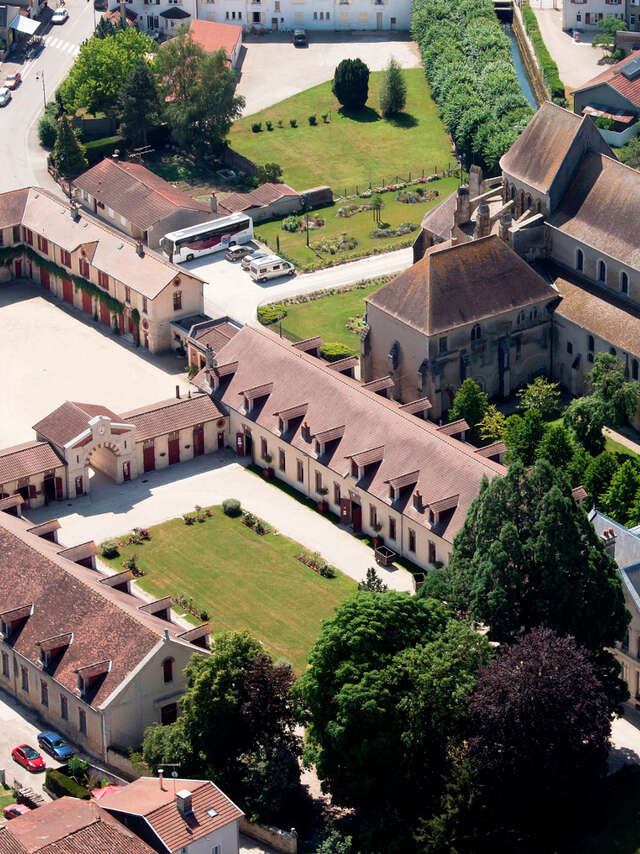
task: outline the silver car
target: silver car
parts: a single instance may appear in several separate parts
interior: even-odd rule
[[[3,86],[4,87],[0,87],[0,107],[3,107],[7,105],[11,99],[11,92],[7,87]]]
[[[260,250],[257,250],[243,257],[241,261],[241,266],[243,270],[248,270],[251,264],[254,260],[258,260],[267,256],[268,253]]]

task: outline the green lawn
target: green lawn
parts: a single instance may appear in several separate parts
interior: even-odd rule
[[[365,286],[323,297],[304,303],[286,305],[287,315],[283,322],[283,333],[295,340],[300,340],[318,335],[322,337],[324,342],[338,342],[350,347],[354,355],[359,354],[359,336],[346,328],[346,322],[352,316],[365,314],[365,297],[379,289],[381,285],[380,280]]]
[[[232,148],[257,163],[277,162],[283,168],[283,180],[299,190],[325,184],[332,186],[335,194],[353,191],[354,185],[390,183],[398,175],[432,173],[435,166],[442,170],[456,165],[449,140],[421,69],[404,70],[407,87],[406,111],[396,119],[384,120],[378,112],[379,93],[383,72],[375,72],[370,75],[368,104],[362,112],[351,114],[342,110],[332,93],[330,82],[323,83],[235,123],[230,132],[229,141]],[[254,122],[262,122],[262,131],[254,134],[250,128]],[[308,122],[309,115],[316,115],[318,124],[312,127]],[[272,120],[274,130],[266,131],[266,120]],[[326,112],[331,115],[326,124],[320,116]],[[290,127],[290,118],[297,121],[297,128]],[[284,127],[277,127],[278,120],[282,121]]]
[[[381,194],[383,205],[379,218],[394,229],[402,223],[412,223],[416,228],[407,234],[379,238],[370,236],[375,224],[372,210],[359,211],[348,217],[338,215],[338,210],[347,203],[343,202],[314,210],[310,217],[321,216],[325,222],[324,226],[309,229],[310,247],[306,246],[306,230],[290,233],[282,228],[282,219],[258,225],[255,229],[256,236],[274,250],[290,260],[300,269],[307,270],[326,266],[379,252],[388,251],[411,245],[414,241],[425,212],[437,205],[458,187],[458,178],[450,177],[418,185],[436,197],[428,201],[409,204],[396,200],[394,190]],[[358,240],[355,248],[330,252],[320,250],[319,244],[325,239],[334,240],[342,235]],[[371,202],[369,198],[354,197],[348,204],[365,205]]]
[[[0,788],[0,811],[6,806],[15,803],[15,794],[12,789],[2,785]]]
[[[282,535],[268,534],[262,537],[236,519],[227,518],[218,507],[214,507],[212,517],[190,526],[176,519],[151,528],[151,540],[143,544],[120,548],[120,557],[105,562],[120,571],[122,559],[135,553],[138,566],[148,574],[138,580],[142,588],[157,597],[186,595],[192,598],[197,608],[208,612],[212,631],[248,629],[276,659],[289,661],[298,675],[305,669],[308,653],[319,632],[322,620],[330,616],[343,599],[357,590],[355,582],[339,572],[334,579],[325,579],[294,558],[302,547]]]

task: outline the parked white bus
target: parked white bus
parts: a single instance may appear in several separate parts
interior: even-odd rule
[[[245,243],[253,238],[253,220],[245,214],[236,213],[231,215],[166,234],[160,242],[164,254],[175,263],[192,260],[196,257],[221,250],[226,250],[229,246]]]

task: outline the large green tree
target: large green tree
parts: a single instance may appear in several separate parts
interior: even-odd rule
[[[59,173],[64,176],[75,176],[87,168],[88,163],[85,154],[85,149],[79,141],[66,115],[63,115],[58,123],[57,132],[53,154],[53,162]]]
[[[120,115],[120,130],[126,141],[130,144],[136,146],[146,145],[148,130],[159,122],[161,110],[154,78],[148,64],[144,61],[138,61],[130,71],[119,94],[118,103]]]
[[[82,108],[93,114],[101,110],[114,114],[117,109],[119,94],[132,68],[154,50],[154,42],[149,36],[130,27],[125,30],[117,30],[115,34],[100,38],[92,37],[81,46],[79,54],[66,79],[60,87],[62,97],[66,110],[73,111]]]
[[[602,496],[608,489],[612,479],[619,467],[619,464],[615,456],[609,452],[603,452],[596,457],[591,459],[585,471],[582,484],[588,493],[593,504],[599,508]]]
[[[624,367],[620,359],[608,353],[601,353],[595,357],[594,366],[589,375],[590,382],[593,396],[602,401],[605,407],[607,423],[614,427],[623,423],[635,412],[640,400],[640,382],[626,382],[624,374]]]
[[[594,395],[578,398],[570,403],[563,415],[563,423],[573,434],[575,438],[591,456],[596,456],[604,450],[605,440],[602,430],[606,421],[607,413],[607,408],[603,401]]]
[[[515,414],[510,416],[506,419],[503,439],[507,448],[508,458],[510,462],[518,461],[530,466],[534,461],[537,447],[545,432],[545,427],[542,417],[538,411],[532,408],[527,410],[523,416]]]
[[[508,643],[518,639],[522,632],[537,626],[546,626],[563,635],[570,635],[593,653],[602,679],[606,682],[613,708],[625,696],[624,685],[618,677],[619,668],[610,653],[605,651],[624,637],[629,615],[625,608],[620,579],[614,562],[605,552],[584,511],[574,502],[563,474],[555,470],[547,460],[539,460],[530,470],[520,463],[511,465],[506,476],[484,483],[455,539],[448,574],[455,603],[474,620],[489,627],[489,637],[502,643]]]
[[[404,109],[406,102],[406,94],[407,90],[402,69],[395,57],[391,57],[386,68],[380,94],[380,111],[384,117],[388,117],[398,114]]]
[[[453,403],[449,410],[449,421],[465,418],[475,437],[477,431],[477,427],[489,410],[488,395],[482,391],[476,382],[471,378],[466,378],[457,390]]]
[[[363,61],[359,59],[343,59],[335,69],[332,87],[333,93],[340,103],[349,110],[356,111],[362,110],[367,102],[368,96],[369,69]]]
[[[536,377],[533,382],[517,392],[516,394],[520,401],[519,405],[521,409],[526,410],[533,408],[537,410],[542,416],[544,420],[548,420],[554,413],[557,409],[560,397],[559,384],[549,381],[543,377]]]
[[[623,20],[619,19],[615,16],[608,16],[597,22],[601,32],[595,35],[592,41],[593,46],[601,46],[610,52],[613,57],[616,51],[615,43],[617,31],[624,31],[628,30],[628,24]],[[620,60],[624,57],[619,56]]]
[[[536,459],[546,459],[556,468],[565,469],[573,457],[574,451],[574,446],[569,431],[560,424],[546,429],[536,449]]]
[[[601,495],[600,504],[603,512],[622,524],[636,524],[633,511],[636,497],[640,488],[640,473],[635,462],[628,460],[613,473],[608,489]]]

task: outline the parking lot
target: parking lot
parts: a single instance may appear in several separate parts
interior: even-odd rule
[[[382,70],[394,56],[404,68],[420,67],[420,57],[417,47],[407,33],[367,31],[355,33],[308,31],[308,48],[293,47],[291,33],[272,33],[260,36],[250,34],[245,36],[240,80],[237,93],[246,98],[245,115],[256,112],[304,90],[333,78],[335,68],[344,58],[361,58],[371,71]]]

